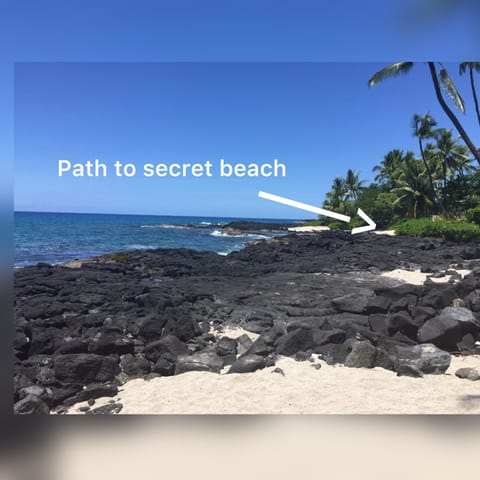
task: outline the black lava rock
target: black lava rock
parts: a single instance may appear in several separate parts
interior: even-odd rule
[[[109,381],[113,379],[118,369],[118,360],[111,357],[92,354],[67,354],[65,355],[59,355],[54,358],[54,366],[55,376],[60,382],[76,384],[80,383],[99,382]]]
[[[251,354],[247,354],[238,358],[233,364],[227,373],[244,373],[253,372],[257,370],[262,369],[266,367],[266,359],[262,356]]]

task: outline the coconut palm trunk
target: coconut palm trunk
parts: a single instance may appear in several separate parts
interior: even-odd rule
[[[478,121],[480,125],[480,111],[478,99],[476,91],[475,82],[474,83],[473,69],[471,65],[469,68],[469,75],[472,92]]]
[[[473,143],[456,116],[446,103],[441,91],[436,69],[434,62],[427,62],[434,86],[435,91],[437,99],[446,114],[452,122],[467,146],[479,164],[480,166],[480,151]]]

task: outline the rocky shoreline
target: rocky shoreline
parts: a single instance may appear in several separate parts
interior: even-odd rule
[[[468,354],[479,353],[477,343],[480,333],[480,243],[454,244],[446,241],[335,232],[324,232],[320,234],[288,235],[257,242],[227,256],[181,249],[165,249],[116,253],[79,263],[77,268],[42,264],[15,270],[15,316],[16,320],[14,393],[15,413],[62,413],[72,404],[89,401],[88,413],[118,413],[122,407],[118,402],[95,408],[95,398],[117,395],[119,386],[130,379],[177,375],[191,371],[244,373],[274,365],[280,355],[306,361],[313,353],[328,363],[365,368],[380,367],[413,377],[446,372],[452,353]],[[379,274],[399,268],[409,270],[420,269],[434,278],[449,275],[449,281],[443,285],[428,279],[424,285],[405,284]],[[230,325],[258,334],[254,343],[247,337],[232,338],[212,332]],[[474,371],[458,373],[465,378],[476,379]],[[457,272],[458,268],[472,271],[463,279]]]

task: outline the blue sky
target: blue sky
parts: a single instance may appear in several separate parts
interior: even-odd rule
[[[362,178],[373,180],[372,168],[392,148],[417,149],[410,125],[413,114],[430,112],[443,126],[450,126],[446,117],[437,105],[426,65],[418,64],[410,75],[390,80],[371,89],[367,87],[367,79],[385,64],[374,63],[220,63],[17,63],[15,74],[15,210],[263,217],[309,217],[305,212],[257,199],[257,191],[262,190],[320,206],[334,176],[343,175],[349,167],[360,172]],[[222,158],[231,163],[271,162],[276,158],[287,166],[286,178],[190,178],[118,178],[110,174],[107,178],[57,177],[57,160],[63,159],[81,163],[97,158],[111,166],[116,161],[136,164],[139,171],[144,163],[203,162],[209,160],[215,165]],[[468,101],[469,93],[467,79],[463,77],[457,81]],[[472,114],[464,119],[468,131],[477,129]]]
[[[432,1],[388,2],[381,0],[322,2],[310,0],[231,0],[168,0],[152,1],[105,0],[59,1],[5,0],[0,7],[0,100],[5,107],[0,118],[0,145],[7,158],[13,158],[13,93],[16,89],[16,116],[15,205],[16,209],[256,216],[286,217],[304,214],[255,199],[258,188],[312,203],[320,203],[331,179],[352,165],[368,179],[371,168],[389,148],[412,144],[409,124],[412,113],[430,111],[443,125],[448,123],[437,109],[423,64],[412,75],[369,90],[365,83],[373,70],[398,59],[455,61],[472,58],[477,48],[472,1],[464,0],[447,13],[428,8]],[[131,161],[201,161],[223,157],[232,161],[269,161],[275,156],[289,165],[287,179],[257,181],[245,180],[150,181],[110,179],[59,182],[51,168],[60,156],[83,161],[97,157],[103,160],[124,159]],[[358,64],[240,64],[164,65],[66,64],[62,62],[354,62]],[[13,161],[7,163],[1,192],[7,191]]]

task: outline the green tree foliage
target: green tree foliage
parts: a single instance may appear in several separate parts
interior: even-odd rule
[[[459,137],[451,129],[437,128],[437,121],[430,115],[414,115],[412,121],[413,133],[418,142],[418,152],[406,151],[398,148],[390,150],[374,168],[375,182],[368,185],[360,177],[360,173],[349,168],[344,179],[336,176],[324,202],[324,207],[353,217],[350,226],[321,217],[322,222],[334,228],[350,228],[357,221],[356,212],[361,207],[381,228],[397,224],[399,232],[425,236],[440,236],[460,241],[479,237],[480,207],[480,169],[472,164],[475,158],[480,165],[480,150],[475,146],[446,102],[447,97],[459,111],[465,112],[465,103],[444,66],[435,62],[426,62],[439,103],[458,131]],[[408,73],[414,66],[414,62],[398,62],[384,68],[373,75],[369,82],[370,87],[387,79]],[[460,66],[460,75],[468,73],[478,121],[480,125],[480,112],[474,74],[480,72],[480,62],[462,62]]]
[[[470,222],[480,226],[480,206],[476,206],[478,207],[472,208],[467,210],[466,215],[466,219]]]
[[[409,218],[416,219],[440,214],[445,218],[453,218],[465,217],[466,211],[480,204],[480,170],[474,167],[468,150],[459,137],[455,137],[451,129],[436,128],[436,121],[430,116],[415,115],[412,123],[419,147],[418,156],[413,152],[394,149],[386,153],[380,163],[372,169],[376,173],[375,182],[367,185],[360,178],[360,174],[349,169],[345,178],[335,177],[331,189],[326,195],[324,207],[350,216],[354,222],[359,207],[372,217],[379,227],[383,228]],[[321,218],[326,224],[340,228],[349,228],[353,225],[340,224]],[[460,228],[455,224],[454,229]]]
[[[462,138],[469,150],[480,165],[480,151],[465,130],[458,118],[448,105],[444,97],[444,93],[458,109],[463,113],[465,112],[465,103],[445,67],[437,62],[426,62],[434,88],[437,99],[444,112],[449,118]],[[398,62],[387,66],[377,72],[369,79],[368,84],[370,88],[385,80],[404,74],[408,74],[414,66],[414,62]],[[473,70],[477,70],[477,63],[473,62],[465,62],[460,65],[460,71],[466,71],[468,68],[471,73],[471,77],[473,80]],[[478,100],[476,100],[477,113],[480,123],[480,116],[478,108]],[[476,93],[472,79],[473,91],[476,99]]]
[[[365,180],[359,180],[359,173],[354,172],[352,169],[348,169],[344,182],[346,193],[346,198],[350,200],[357,200],[358,196],[364,187]]]
[[[335,211],[339,209],[343,208],[345,200],[346,190],[345,183],[344,179],[340,177],[336,177],[333,182],[331,190],[326,194],[326,199],[324,203],[325,206],[330,207]]]
[[[405,158],[403,150],[395,149],[388,152],[384,157],[380,164],[373,168],[373,172],[378,172],[375,178],[376,182],[388,189],[394,188],[397,186],[396,182],[396,178]],[[411,153],[407,151],[407,155]]]

